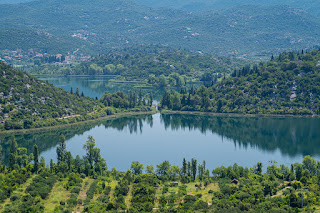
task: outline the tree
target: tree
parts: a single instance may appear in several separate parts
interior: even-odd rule
[[[187,174],[190,178],[191,174],[191,164],[189,160],[187,167]]]
[[[64,161],[65,161],[66,147],[65,141],[65,137],[66,136],[62,135],[61,134],[59,142],[59,146],[56,148],[57,158],[58,164],[59,164]]]
[[[149,99],[149,106],[152,106],[153,100],[153,96],[152,92],[150,92]]]
[[[71,170],[71,166],[73,161],[73,158],[71,152],[66,152],[65,157],[65,162],[66,162],[68,166],[68,170],[70,171]]]
[[[2,163],[2,146],[0,144],[0,167]]]
[[[203,162],[202,167],[203,165],[203,170],[206,170],[206,161],[204,159]]]
[[[45,168],[46,167],[45,163],[45,159],[42,155],[40,158],[40,166],[41,168]]]
[[[303,168],[308,170],[310,174],[314,175],[318,172],[316,162],[317,161],[310,156],[308,155],[306,156],[305,156],[302,162],[303,166]]]
[[[192,158],[191,163],[191,168],[192,176],[193,180],[195,180],[197,172],[197,160]]]
[[[157,166],[157,173],[159,176],[163,176],[168,174],[168,171],[170,167],[170,163],[168,161],[164,161],[164,162],[158,165]]]
[[[52,174],[53,172],[53,168],[54,170],[53,165],[53,161],[51,157],[50,162],[50,170]]]
[[[185,176],[187,175],[187,163],[185,157],[183,160],[182,171],[182,175]]]
[[[17,146],[17,143],[14,136],[12,136],[11,139],[10,155],[9,160],[9,167],[12,171],[14,169],[14,165],[16,164]]]
[[[142,164],[137,161],[133,161],[131,165],[131,169],[133,173],[133,174],[138,175],[138,174],[142,174],[142,172],[144,168],[143,164]]]
[[[175,180],[177,178],[181,175],[181,170],[179,166],[174,165],[173,167],[172,165],[168,171],[168,174],[171,180]]]
[[[147,165],[146,168],[146,173],[154,174],[155,173],[154,168],[154,166],[152,165]]]
[[[37,173],[39,168],[39,153],[38,146],[36,145],[34,145],[33,156],[34,154],[34,172]]]
[[[84,158],[86,161],[87,159],[91,169],[93,169],[94,165],[100,162],[104,162],[104,161],[103,157],[102,159],[100,153],[100,149],[95,147],[95,140],[92,136],[88,136],[88,140],[85,145],[84,143],[83,149],[86,151],[86,156],[85,154]]]
[[[81,169],[83,162],[79,155],[77,155],[74,161],[74,166],[77,172],[80,173],[81,171]]]
[[[262,168],[263,164],[260,162],[258,162],[256,168],[256,173],[259,175],[263,174],[262,173]]]
[[[70,93],[73,94],[73,88],[71,87]]]
[[[79,96],[80,94],[78,86],[76,89],[75,95]]]

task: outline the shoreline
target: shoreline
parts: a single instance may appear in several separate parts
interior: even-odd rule
[[[14,130],[10,130],[0,131],[0,136],[15,134],[22,134],[38,132],[46,131],[64,128],[66,127],[70,127],[92,123],[102,121],[111,120],[123,117],[138,115],[144,115],[155,114],[159,112],[154,110],[153,111],[143,112],[131,112],[119,113],[114,115],[110,115],[108,116],[95,119],[91,120],[82,121],[74,123],[69,124],[65,124],[53,126],[44,127],[38,128],[24,129]]]
[[[159,113],[162,114],[166,114],[189,115],[199,115],[203,116],[222,117],[232,117],[237,118],[241,117],[256,118],[320,118],[320,115],[287,115],[265,114],[248,114],[226,113],[215,113],[211,112],[189,111],[183,111],[161,110],[152,110],[154,111],[142,112],[130,112],[120,113],[99,118],[91,120],[82,121],[74,123],[69,124],[65,124],[38,128],[27,129],[11,130],[0,131],[0,136],[15,134],[23,134],[37,132],[41,132],[75,126],[102,121],[111,120],[123,117],[138,115],[151,115]]]
[[[249,114],[229,113],[217,113],[211,112],[191,111],[180,111],[164,110],[160,110],[160,113],[163,114],[172,114],[191,115],[204,115],[216,117],[239,117],[262,118],[260,117],[265,118],[320,118],[320,115],[287,115],[267,114]]]

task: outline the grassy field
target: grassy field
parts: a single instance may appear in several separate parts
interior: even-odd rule
[[[52,213],[50,212],[54,212],[55,207],[58,205],[60,205],[60,201],[65,201],[69,198],[70,192],[71,191],[66,190],[65,187],[64,187],[67,182],[67,179],[64,179],[61,181],[56,182],[56,183],[53,188],[47,199],[43,201],[45,208],[45,212]]]

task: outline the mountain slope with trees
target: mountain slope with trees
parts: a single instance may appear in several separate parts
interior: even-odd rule
[[[150,105],[144,97],[141,91],[138,96],[135,92],[135,97],[129,97],[121,92],[113,94],[106,93],[101,100],[85,97],[83,93],[76,88],[75,91],[67,92],[61,88],[56,88],[51,84],[42,81],[23,72],[13,68],[0,62],[0,118],[1,122],[0,126],[0,130],[21,129],[26,129],[74,123],[81,121],[90,120],[103,117],[128,110],[137,111],[150,111]],[[132,101],[134,104],[129,105]]]
[[[138,81],[154,87],[182,87],[187,83],[193,81],[201,81],[210,82],[219,78],[225,74],[230,74],[234,68],[238,68],[245,64],[244,60],[235,59],[224,57],[216,57],[197,54],[193,54],[183,51],[171,50],[167,48],[160,48],[154,47],[154,52],[150,52],[147,47],[141,47],[141,52],[136,53],[136,49],[131,49],[120,51],[116,51],[102,56],[96,57],[87,62],[82,62],[81,64],[72,66],[69,65],[61,66],[48,65],[36,66],[27,71],[33,74],[70,75],[116,75],[116,79],[121,82],[126,81]]]
[[[88,112],[92,112],[100,103],[93,99],[81,96],[79,91],[75,91],[75,94],[68,93],[61,88],[57,88],[50,84],[39,80],[21,71],[15,69],[0,62],[0,88],[1,94],[0,98],[1,104],[1,119],[5,124],[5,129],[26,128],[35,124],[50,118],[60,118],[80,114],[85,114]]]
[[[320,115],[320,50],[315,50],[305,54],[292,52],[283,53],[276,57],[272,57],[271,61],[267,62],[261,62],[257,65],[251,67],[247,66],[242,69],[234,71],[231,77],[224,80],[210,87],[201,86],[199,89],[192,89],[188,92],[182,89],[181,93],[173,92],[166,92],[161,100],[162,107],[175,110],[192,111],[198,111],[224,113],[261,114],[300,115]]]
[[[317,44],[320,30],[320,22],[318,18],[298,9],[287,6],[241,6],[216,12],[212,11],[201,13],[191,13],[184,11],[163,8],[151,9],[128,0],[112,1],[95,0],[94,2],[87,0],[76,1],[72,0],[50,0],[46,1],[34,1],[22,4],[0,4],[0,31],[10,29],[19,29],[27,27],[31,30],[38,30],[75,45],[70,48],[70,52],[78,49],[83,52],[91,51],[96,54],[103,53],[108,49],[141,44],[161,44],[176,48],[186,49],[195,52],[200,51],[217,55],[240,55],[249,53],[249,55],[264,55],[290,49],[300,49],[304,47],[311,47]],[[10,35],[1,41],[0,49],[6,49],[6,44],[10,44]],[[54,45],[48,45],[47,52],[60,53]],[[22,46],[23,50],[31,47],[32,42]],[[61,44],[61,52],[66,50]]]
[[[282,5],[286,5],[302,9],[314,15],[319,16],[320,14],[320,2],[316,0],[306,0],[302,1],[292,0],[271,0],[267,1],[251,0],[165,0],[161,1],[153,0],[135,0],[138,2],[147,6],[152,7],[165,7],[177,9],[181,9],[189,11],[202,11],[211,9],[214,10],[228,9],[234,7],[246,5],[269,6]]]

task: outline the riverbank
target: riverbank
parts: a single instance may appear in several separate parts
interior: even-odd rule
[[[210,112],[190,111],[182,111],[164,110],[160,110],[160,113],[163,114],[174,114],[193,115],[211,116],[220,117],[250,117],[254,118],[254,117],[281,118],[320,118],[320,115],[289,115],[267,114],[247,114],[227,113],[216,113]]]
[[[154,110],[150,111],[140,112],[128,112],[118,113],[113,115],[109,115],[104,117],[99,118],[90,120],[75,122],[76,123],[58,125],[45,127],[37,128],[26,129],[12,130],[8,130],[0,131],[0,136],[2,135],[21,134],[29,133],[46,131],[51,130],[65,128],[70,127],[87,124],[89,123],[93,123],[101,121],[111,120],[123,117],[138,115],[142,115],[155,114],[159,112],[160,111]]]

